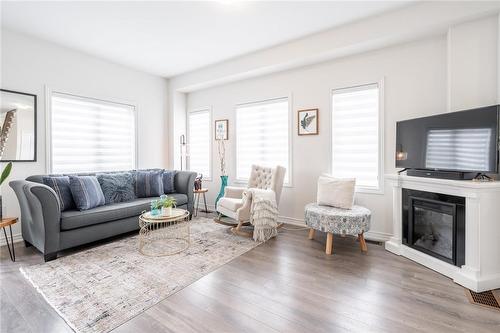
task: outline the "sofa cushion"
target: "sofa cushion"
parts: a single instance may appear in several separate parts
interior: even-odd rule
[[[44,184],[52,188],[56,193],[59,199],[60,203],[60,210],[63,211],[75,208],[75,202],[74,202],[70,187],[70,182],[69,177],[65,176],[55,176],[53,177],[45,176],[42,178]]]
[[[109,222],[135,216],[139,216],[143,211],[149,211],[151,201],[158,198],[153,197],[151,198],[140,198],[125,202],[110,204],[83,211],[72,210],[63,212],[61,214],[61,230],[65,231],[97,224]],[[187,204],[187,195],[174,193],[169,195],[174,197],[176,199],[178,207]]]
[[[135,179],[134,175],[130,172],[124,172],[122,173],[102,173],[97,175],[97,177],[105,198],[105,203],[107,204],[130,201],[136,198],[135,192],[135,188],[134,183]]]
[[[135,182],[136,192],[137,197],[140,198],[159,196],[163,194],[163,181],[162,177],[163,173],[163,170],[159,170],[143,171],[138,170],[135,174],[136,176]]]
[[[95,176],[69,176],[71,192],[77,208],[81,211],[104,205],[105,201],[104,195],[97,179]]]
[[[167,194],[174,193],[175,191],[174,181],[176,172],[175,170],[171,171],[167,170],[164,170],[163,175],[163,185],[164,193]]]

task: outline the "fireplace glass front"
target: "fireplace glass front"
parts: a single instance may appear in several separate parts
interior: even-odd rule
[[[454,265],[459,266],[464,264],[465,248],[465,198],[428,192],[405,189],[403,189],[403,243],[417,250]]]

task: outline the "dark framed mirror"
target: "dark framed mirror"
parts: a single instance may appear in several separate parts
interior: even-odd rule
[[[26,93],[2,89],[0,89],[0,122],[1,126],[0,137],[0,162],[32,162],[36,161],[37,153],[37,129],[36,123],[37,101],[37,95]]]

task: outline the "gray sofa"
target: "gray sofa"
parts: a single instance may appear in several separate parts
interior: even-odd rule
[[[43,184],[42,175],[29,176],[26,180],[16,180],[9,183],[18,197],[21,213],[22,236],[27,246],[32,245],[43,253],[45,261],[56,259],[59,251],[136,230],[138,229],[138,217],[142,211],[150,209],[150,201],[156,198],[139,198],[126,202],[110,204],[83,211],[71,210],[61,212],[58,196],[51,188]],[[177,171],[174,180],[176,192],[168,196],[174,196],[177,202],[177,207],[186,209],[192,214],[194,206],[193,189],[196,172]]]

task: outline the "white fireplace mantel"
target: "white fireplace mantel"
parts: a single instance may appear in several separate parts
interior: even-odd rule
[[[486,182],[463,181],[415,177],[400,175],[385,175],[386,182],[393,187],[393,236],[385,244],[386,250],[410,259],[451,278],[457,283],[476,292],[500,288],[500,181]],[[465,265],[457,267],[402,244],[402,188],[459,196],[465,197],[465,227],[466,231],[465,240]]]

